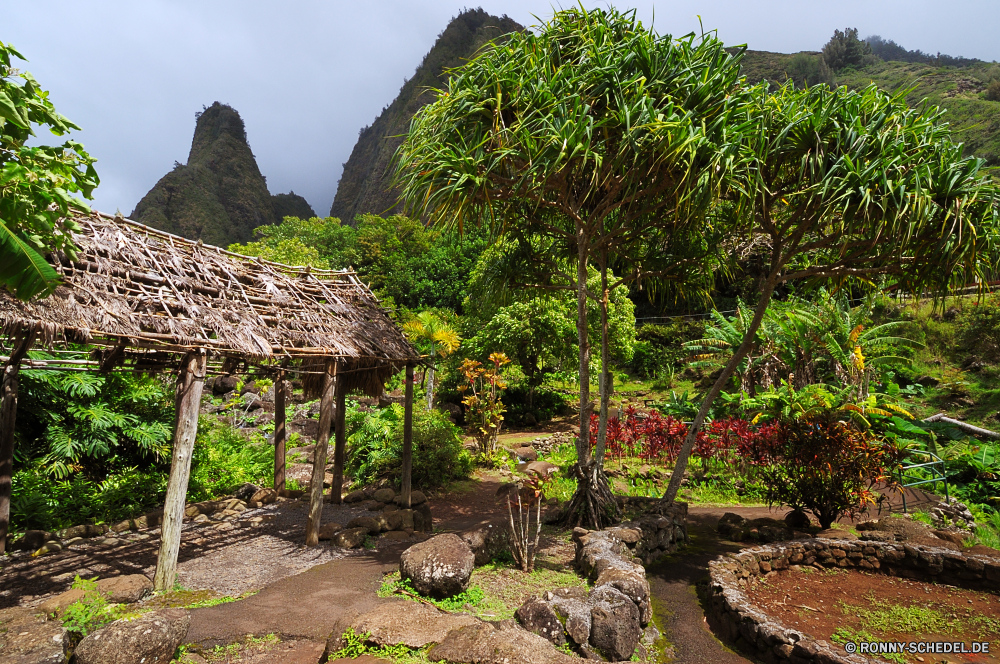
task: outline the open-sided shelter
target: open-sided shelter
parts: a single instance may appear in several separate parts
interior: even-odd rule
[[[74,261],[62,254],[48,258],[64,280],[50,296],[26,303],[0,288],[0,333],[4,338],[3,400],[0,409],[0,553],[5,545],[8,524],[19,368],[95,371],[173,372],[177,374],[177,408],[170,475],[161,528],[161,542],[154,585],[159,590],[173,586],[192,454],[204,380],[208,373],[232,373],[239,365],[251,370],[275,375],[275,489],[284,487],[284,375],[298,374],[321,395],[319,438],[316,442],[306,543],[317,545],[329,432],[335,423],[335,448],[332,499],[339,503],[344,463],[344,395],[355,390],[378,397],[389,377],[405,366],[407,376],[402,495],[408,502],[410,478],[413,367],[420,357],[375,297],[353,272],[293,267],[244,256],[159,231],[120,217],[98,213],[75,219],[84,229],[73,238],[79,251]],[[26,355],[34,343],[44,345],[56,359],[32,360]],[[79,360],[79,345],[91,347],[89,359]],[[78,350],[59,355],[67,347]]]

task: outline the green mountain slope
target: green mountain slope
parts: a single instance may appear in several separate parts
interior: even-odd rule
[[[396,99],[379,115],[371,126],[363,129],[349,159],[345,164],[330,214],[352,224],[357,215],[371,213],[380,215],[398,212],[396,192],[389,187],[390,174],[388,170],[391,158],[409,127],[410,118],[420,108],[434,99],[427,87],[442,87],[446,80],[445,69],[459,66],[478,51],[486,42],[511,32],[523,30],[522,26],[505,16],[499,18],[489,15],[481,9],[464,11],[449,23],[410,80],[405,83]]]
[[[962,67],[941,67],[928,64],[891,61],[881,61],[863,68],[838,71],[833,75],[837,84],[857,88],[873,82],[884,90],[893,91],[913,88],[907,95],[907,101],[913,106],[925,101],[948,111],[943,119],[952,125],[955,140],[965,144],[967,152],[983,158],[992,166],[1000,166],[1000,102],[986,100],[983,94],[990,81],[1000,78],[1000,64],[981,62]],[[792,59],[797,54],[784,54],[759,51],[748,51],[743,69],[749,81],[755,82],[766,79],[780,84],[787,80]]]
[[[301,219],[309,219],[317,216],[314,210],[304,198],[296,194],[293,191],[287,194],[278,194],[271,197],[274,213],[278,221],[287,216],[297,217]]]
[[[243,122],[236,109],[216,102],[199,114],[187,164],[178,164],[153,187],[137,205],[131,216],[135,220],[181,236],[224,247],[231,243],[250,241],[254,228],[278,221],[265,179],[261,174],[247,140]]]

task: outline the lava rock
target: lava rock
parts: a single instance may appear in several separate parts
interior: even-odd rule
[[[426,496],[421,492],[414,489],[411,493],[410,507],[413,508],[426,502]],[[402,505],[402,495],[393,497],[393,502],[398,505]]]
[[[797,530],[804,530],[812,525],[810,518],[803,510],[793,510],[784,517],[784,523],[790,528]]]
[[[409,579],[420,593],[437,598],[451,597],[467,589],[474,566],[475,557],[468,545],[462,538],[453,534],[441,534],[415,545],[403,552],[400,559],[400,571],[402,579]]]
[[[109,603],[132,603],[137,602],[153,590],[153,583],[143,574],[132,574],[100,579],[96,583],[97,591],[107,599]]]
[[[373,499],[381,503],[388,503],[393,501],[396,495],[394,491],[390,488],[383,488],[385,489],[380,489],[374,492]]]
[[[360,616],[351,623],[355,633],[369,633],[368,642],[377,646],[402,644],[412,648],[421,648],[429,644],[441,643],[451,630],[478,623],[478,619],[470,615],[458,613],[445,613],[434,607],[425,604],[407,601],[398,601],[384,604]]]
[[[150,613],[131,620],[118,620],[88,635],[80,642],[75,651],[74,660],[77,664],[132,664],[139,662],[146,664],[169,664],[176,650],[186,637],[190,623],[190,617],[187,611],[180,609],[168,609]]]
[[[14,607],[9,609],[0,609],[0,660],[10,664],[65,664],[70,644],[70,637],[59,620],[46,620],[44,616],[36,615],[37,610]]]
[[[626,661],[630,659],[642,635],[639,610],[628,597],[613,587],[604,586],[591,591],[590,600],[593,606],[591,616],[590,644],[613,661]]]
[[[368,528],[359,527],[339,531],[333,536],[332,540],[335,545],[343,548],[347,548],[351,549],[360,547],[365,541],[369,533]]]
[[[562,625],[555,611],[550,604],[536,597],[532,596],[519,607],[515,613],[515,618],[528,631],[543,637],[557,646],[565,645],[566,641]]]
[[[376,518],[363,516],[361,517],[357,517],[348,522],[347,527],[349,529],[364,528],[368,534],[374,535],[378,535],[382,529],[379,522]]]
[[[518,460],[525,463],[533,462],[537,460],[537,453],[531,446],[523,446],[513,451],[513,453]]]

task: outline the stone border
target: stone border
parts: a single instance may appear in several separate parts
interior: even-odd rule
[[[746,593],[750,578],[785,569],[795,569],[801,566],[832,567],[875,570],[888,575],[916,579],[925,579],[981,590],[1000,590],[1000,558],[978,555],[967,556],[949,549],[895,542],[811,539],[779,543],[745,549],[738,553],[725,555],[709,563],[710,578],[708,616],[716,628],[739,648],[752,652],[766,662],[795,664],[818,663],[870,664],[878,661],[858,655],[849,655],[839,646],[784,626],[756,607]]]

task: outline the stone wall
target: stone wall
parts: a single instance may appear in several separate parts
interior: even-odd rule
[[[922,579],[980,590],[1000,591],[1000,559],[979,555],[966,555],[947,549],[894,542],[812,539],[766,545],[727,555],[709,563],[710,583],[708,613],[715,629],[745,651],[752,652],[766,662],[794,664],[844,662],[858,664],[875,661],[859,655],[848,655],[841,646],[814,639],[798,630],[787,628],[754,606],[745,591],[751,578],[786,569],[794,570],[802,566],[834,567],[872,571],[907,578]]]
[[[688,541],[686,521],[688,507],[686,503],[676,502],[661,514],[649,513],[636,519],[608,529],[593,532],[578,528],[574,530],[574,539],[576,546],[577,564],[581,565],[581,553],[584,547],[581,538],[583,534],[595,538],[611,538],[621,541],[628,549],[630,554],[639,559],[643,565],[649,565],[661,557],[673,552]],[[580,568],[586,574],[591,574],[587,569]]]

